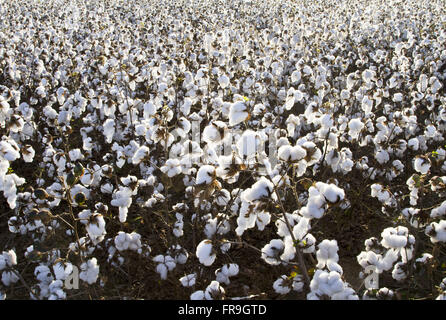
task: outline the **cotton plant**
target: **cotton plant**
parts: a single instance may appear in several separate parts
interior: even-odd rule
[[[97,282],[97,281],[99,274],[99,266],[96,258],[92,258],[87,261],[83,263],[80,265],[80,269],[79,278],[90,285]]]
[[[1,32],[0,65],[3,71],[0,91],[0,196],[5,199],[5,232],[36,247],[25,251],[37,270],[35,275],[22,274],[21,265],[5,265],[1,296],[12,297],[9,290],[19,273],[31,289],[30,299],[70,299],[61,282],[70,274],[70,265],[82,264],[82,277],[93,284],[100,265],[103,271],[109,265],[117,270],[159,257],[149,265],[163,277],[178,267],[179,286],[192,298],[214,299],[231,297],[234,285],[252,287],[244,277],[232,276],[236,265],[244,271],[244,260],[238,257],[238,248],[256,251],[259,262],[278,277],[261,290],[282,295],[294,290],[311,299],[357,298],[346,283],[340,264],[343,241],[320,239],[314,227],[325,232],[335,225],[325,221],[333,219],[345,226],[377,213],[384,223],[380,241],[371,229],[361,229],[369,238],[358,260],[363,270],[371,265],[379,273],[386,272],[395,281],[387,287],[356,293],[363,299],[397,299],[407,281],[426,281],[429,267],[438,283],[445,235],[444,210],[446,159],[444,139],[446,129],[444,27],[443,2],[399,2],[399,11],[376,0],[365,3],[354,1],[349,7],[343,2],[305,4],[281,0],[261,2],[256,8],[244,5],[240,16],[240,0],[218,3],[222,15],[215,14],[215,1],[190,1],[180,7],[155,0],[150,6],[132,0],[127,4],[142,14],[134,16],[117,3],[92,7],[63,0],[43,7],[39,2],[1,2],[0,13],[5,17]],[[48,252],[65,247],[68,255],[46,260]],[[205,29],[195,28],[197,14],[210,17]],[[73,34],[89,34],[81,43],[74,40]],[[162,236],[164,248],[150,243]],[[68,19],[63,30],[59,28],[61,15]],[[287,274],[297,263],[300,273]],[[9,252],[11,243],[0,251]],[[253,20],[259,28],[249,28]],[[232,28],[220,27],[222,21]],[[247,291],[246,297],[257,296]]]
[[[410,234],[407,228],[402,226],[398,226],[395,228],[391,227],[384,229],[381,235],[382,239],[380,242],[377,238],[370,238],[365,241],[366,250],[361,252],[357,257],[358,262],[362,268],[373,268],[374,272],[378,274],[392,270],[391,273],[392,277],[397,281],[401,281],[407,278],[407,274],[405,271],[409,265],[413,263],[415,238],[414,236]]]
[[[347,282],[343,280],[343,268],[337,263],[339,259],[337,252],[338,252],[338,248],[336,240],[323,240],[318,246],[318,250],[316,253],[318,264],[316,265],[317,269],[314,274],[310,284],[310,291],[307,296],[307,299],[312,300],[330,299],[333,300],[358,300],[359,298],[355,291]]]
[[[0,254],[0,271],[2,271],[2,276],[1,278],[2,282],[5,286],[9,286],[12,284],[16,283],[19,279],[16,272],[13,267],[17,265],[17,258],[16,254],[14,250],[11,250],[7,251],[3,251],[1,256]]]

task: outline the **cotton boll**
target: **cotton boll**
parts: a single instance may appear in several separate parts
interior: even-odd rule
[[[441,217],[445,215],[446,215],[446,201],[443,201],[439,206],[431,210],[431,212],[430,216],[433,218]]]
[[[416,157],[414,163],[414,169],[418,172],[422,174],[426,174],[429,170],[431,165],[431,163],[429,159],[424,157]]]
[[[80,149],[76,148],[69,151],[69,156],[71,161],[74,162],[75,162],[84,158]]]
[[[204,128],[203,133],[203,139],[206,143],[211,144],[217,143],[221,142],[225,135],[225,130],[226,132],[227,127],[225,123],[221,121],[215,121],[210,124]]]
[[[325,266],[332,262],[338,262],[339,258],[337,253],[338,249],[337,241],[335,240],[323,240],[318,246],[319,250],[316,253],[317,259],[318,261],[317,268],[321,269]]]
[[[176,219],[177,219],[175,223],[174,224],[173,234],[177,237],[180,237],[184,235],[183,228],[184,224],[183,219],[183,215],[179,213],[176,213]]]
[[[191,294],[190,299],[191,300],[203,300],[205,299],[205,295],[204,291],[200,290],[198,290]]]
[[[212,281],[208,286],[205,291],[204,294],[205,299],[208,300],[222,300],[223,296],[224,298],[225,290],[219,285],[221,284],[217,281]]]
[[[306,154],[307,154],[305,149],[304,149],[300,146],[296,146],[292,147],[289,145],[284,145],[280,147],[279,146],[278,155],[279,159],[285,161],[296,162],[304,158],[305,158]]]
[[[375,154],[375,159],[381,164],[383,164],[389,161],[390,159],[389,153],[385,150],[381,149],[382,150],[378,150]]]
[[[165,164],[165,165],[160,168],[160,169],[163,173],[167,174],[167,176],[171,178],[181,173],[182,171],[180,161],[177,159],[168,159]]]
[[[35,155],[35,151],[32,146],[28,145],[26,145],[21,149],[23,160],[28,163],[32,162]]]
[[[353,139],[357,139],[359,135],[359,134],[363,129],[365,125],[364,124],[361,120],[362,119],[355,118],[357,119],[351,119],[348,124],[349,130],[349,134],[352,138]]]
[[[228,87],[230,83],[230,80],[228,76],[224,75],[223,75],[219,77],[218,80],[219,83],[221,88],[224,89]]]
[[[234,126],[248,119],[249,115],[247,107],[244,102],[240,101],[237,101],[230,106],[229,113],[229,124],[230,126]]]
[[[2,282],[5,286],[9,286],[12,284],[16,283],[19,279],[19,277],[12,271],[3,271],[2,276]]]
[[[348,284],[343,282],[339,273],[334,271],[329,272],[322,270],[317,270],[314,275],[310,285],[311,292],[307,295],[307,299],[312,300],[318,300],[327,297],[333,300],[357,300],[358,298],[354,291]]]
[[[386,248],[390,248],[399,249],[405,247],[407,243],[408,239],[408,231],[407,227],[399,226],[395,228],[390,227],[383,230],[381,234],[382,239],[381,244]]]
[[[73,271],[73,265],[70,263],[65,263],[61,261],[60,261],[53,263],[53,269],[55,276],[56,280],[65,280]]]
[[[392,272],[392,278],[398,281],[400,281],[404,280],[407,276],[407,275],[405,271],[406,265],[401,262],[397,262],[399,263],[396,263]]]
[[[299,83],[301,79],[301,72],[297,70],[296,70],[292,72],[291,77],[291,81],[294,83]]]
[[[146,102],[143,106],[144,109],[143,110],[144,119],[148,120],[153,116],[154,116],[156,112],[156,108],[154,104],[153,103],[149,101],[150,102]]]
[[[216,175],[216,171],[214,166],[209,165],[205,165],[200,167],[197,173],[196,182],[196,184],[201,185],[207,185],[211,184],[214,180]]]
[[[304,279],[302,275],[297,275],[293,277],[292,287],[293,291],[300,292],[302,292],[303,289],[305,284]]]
[[[333,203],[338,203],[338,202],[343,200],[345,196],[344,190],[340,188],[333,184],[326,184],[321,182],[317,182],[315,186],[328,202]]]
[[[292,285],[292,283],[291,283],[286,275],[283,275],[273,283],[273,289],[274,289],[276,293],[284,295],[290,292],[291,290],[290,285]]]
[[[3,252],[0,256],[0,271],[4,270],[7,267],[12,267],[17,264],[17,258],[14,250],[10,250],[8,251],[3,251]]]
[[[168,271],[172,271],[176,266],[175,259],[168,255],[165,256],[161,255],[159,255],[155,257],[154,256],[153,261],[158,263],[157,267],[156,268],[156,272],[159,273],[162,280],[166,280]]]
[[[62,280],[54,280],[54,281],[50,283],[49,288],[48,286],[50,295],[48,298],[48,300],[65,300],[66,298],[66,294],[63,290],[63,288],[64,284]]]
[[[10,161],[14,161],[20,157],[19,149],[15,141],[7,140],[3,140],[1,141],[0,142],[0,156],[2,156],[5,160]]]
[[[438,222],[439,223],[435,222],[431,223],[430,225],[426,227],[425,232],[429,237],[430,235],[430,239],[432,243],[442,242],[446,242],[446,220],[442,220]]]
[[[419,149],[419,140],[416,138],[412,138],[408,140],[408,147],[413,150],[416,151]]]
[[[216,254],[214,252],[212,242],[211,240],[206,239],[202,241],[201,241],[197,247],[196,250],[196,255],[200,262],[201,263],[206,266],[209,266],[213,264],[216,258]]]
[[[237,275],[239,271],[239,266],[236,264],[232,263],[230,264],[226,264],[221,268],[216,270],[215,275],[216,273],[216,280],[220,283],[230,284],[230,282],[229,278]]]
[[[34,269],[34,275],[35,275],[37,280],[42,283],[49,284],[54,279],[52,275],[48,266],[41,264]]]
[[[197,274],[196,273],[192,273],[182,277],[179,279],[183,287],[192,287],[195,285],[196,281]],[[195,300],[191,298],[193,297],[190,298],[193,300]]]
[[[132,158],[132,162],[135,166],[136,165],[145,160],[149,159],[150,149],[146,146],[140,146],[134,154]]]
[[[97,259],[95,258],[91,258],[93,259],[90,259],[86,262],[82,263],[80,267],[81,271],[79,275],[80,279],[88,283],[88,284],[92,284],[96,282],[99,274],[99,266],[97,263]]]
[[[115,132],[115,121],[112,119],[108,119],[104,122],[103,127],[103,133],[106,139],[107,144],[108,143],[111,143]]]
[[[138,251],[142,247],[140,234],[133,232],[129,234],[121,231],[119,231],[117,236],[114,239],[115,246],[117,250],[121,251],[128,250]]]
[[[269,244],[262,248],[261,252],[262,252],[261,256],[264,261],[271,265],[278,265],[281,263],[280,258],[283,252],[285,247],[283,241],[280,239],[272,239]]]

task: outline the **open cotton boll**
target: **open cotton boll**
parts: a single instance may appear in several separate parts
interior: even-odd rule
[[[343,282],[339,273],[334,271],[329,272],[322,270],[316,270],[310,285],[311,292],[307,295],[307,299],[312,300],[317,300],[321,299],[326,296],[334,300],[358,300],[358,297],[352,288],[348,284]]]
[[[263,199],[271,199],[275,200],[278,198],[274,192],[274,184],[268,179],[262,176],[258,181],[251,186],[251,188],[244,190],[241,195],[242,199],[248,202],[254,202]]]
[[[11,250],[7,251],[3,251],[1,255],[0,256],[0,271],[4,270],[7,267],[12,267],[17,264],[17,259],[16,254],[14,250]]]
[[[191,294],[190,299],[191,300],[204,300],[205,298],[205,294],[203,290],[198,290]]]
[[[23,178],[18,177],[15,173],[11,173],[13,174],[8,174],[3,177],[3,179],[0,175],[0,191],[3,191],[4,197],[6,198],[10,208],[15,210],[17,203],[16,204],[17,197],[17,186],[21,186],[21,185],[25,184],[26,180]]]
[[[66,294],[63,290],[64,282],[61,280],[55,280],[51,282],[48,288],[49,290],[50,296],[49,294],[48,300],[62,300],[66,299]]]
[[[56,280],[65,280],[73,271],[73,265],[70,263],[66,263],[62,261],[58,261],[53,264],[53,269]]]
[[[176,266],[175,259],[172,257],[168,255],[164,256],[163,255],[159,255],[155,257],[154,256],[153,261],[158,263],[158,264],[156,268],[156,272],[159,273],[162,280],[166,280],[168,271],[172,271]]]
[[[431,212],[430,216],[433,218],[440,217],[446,215],[446,201],[443,201],[439,206],[431,210]]]
[[[119,207],[119,218],[120,222],[124,223],[126,221],[127,217],[128,209],[132,203],[132,197],[133,191],[129,188],[120,186],[118,191],[117,191],[113,194],[113,198],[110,205],[114,206]]]
[[[219,84],[222,89],[224,89],[228,87],[230,83],[230,80],[228,76],[226,75],[221,75],[218,79]]]
[[[115,121],[112,119],[108,119],[104,122],[103,127],[103,133],[106,139],[107,144],[108,143],[111,143],[115,132]]]
[[[314,218],[318,219],[322,217],[325,211],[326,201],[325,197],[321,194],[317,188],[312,186],[308,189],[309,195],[306,206],[302,207],[300,211],[300,214],[307,218],[311,219]]]
[[[333,203],[337,203],[340,201],[344,200],[345,194],[344,190],[333,184],[328,184],[321,182],[317,182],[315,186],[328,202]]]
[[[199,243],[196,249],[196,255],[200,262],[201,263],[206,266],[209,266],[213,264],[216,258],[216,255],[213,249],[212,241],[207,239],[205,239]]]
[[[248,119],[249,115],[247,107],[243,101],[237,101],[230,106],[229,111],[229,124],[230,126],[234,126]]]
[[[405,270],[407,267],[404,263],[400,262],[399,262],[397,263],[396,263],[393,270],[392,271],[392,278],[398,281],[401,281],[407,278],[407,275]]]
[[[144,102],[143,109],[143,113],[144,119],[149,120],[152,116],[156,114],[156,109],[155,105],[151,102],[150,101],[145,103]]]
[[[416,138],[412,138],[408,140],[408,147],[413,150],[416,151],[419,149],[419,144],[420,146],[419,140]]]
[[[327,264],[327,267],[330,262],[334,262],[337,263],[339,259],[339,257],[337,253],[338,252],[338,248],[337,241],[335,240],[323,240],[318,246],[319,249],[316,253],[318,263],[316,267],[320,269],[324,268]]]
[[[280,239],[273,239],[266,245],[262,248],[261,253],[261,258],[266,262],[271,265],[278,265],[281,263],[280,258],[284,250],[285,246],[282,240]]]
[[[12,284],[16,283],[19,279],[19,277],[12,271],[3,271],[2,276],[2,282],[5,286],[9,286]]]
[[[28,145],[26,145],[21,149],[23,160],[28,163],[32,162],[35,155],[35,151],[32,146]]]
[[[150,149],[146,146],[142,146],[137,149],[132,158],[132,162],[135,166],[136,165],[145,160],[149,159],[150,151]]]
[[[239,272],[239,267],[236,263],[232,263],[230,264],[226,264],[221,268],[216,270],[215,275],[216,273],[216,280],[220,283],[230,284],[230,282],[229,278],[232,277],[236,276]]]
[[[84,157],[80,149],[78,148],[77,148],[69,151],[69,157],[72,162],[77,162],[75,161],[80,160],[84,158]]]
[[[80,267],[81,271],[79,275],[80,279],[88,283],[88,284],[92,284],[96,282],[99,274],[99,266],[97,263],[97,259],[95,258],[91,258],[93,259],[90,259],[86,262],[82,263]]]
[[[216,175],[216,170],[214,166],[210,165],[205,165],[200,167],[197,173],[196,180],[196,184],[201,185],[207,185],[211,184],[214,180]]]
[[[425,230],[425,233],[430,236],[430,239],[432,243],[442,242],[446,242],[446,220],[442,220],[438,223],[434,222],[427,226]]]
[[[181,283],[183,287],[191,287],[195,285],[196,281],[197,274],[195,273],[191,273],[193,274],[189,274],[180,278],[179,280]]]
[[[141,235],[135,232],[129,233],[131,234],[127,233],[120,231],[119,231],[117,236],[115,237],[114,241],[116,249],[120,251],[129,250],[138,251],[140,250],[142,246],[141,241]]]
[[[383,164],[389,161],[390,159],[389,153],[385,150],[381,149],[375,153],[375,159],[381,164]]]
[[[303,147],[297,145],[293,147],[289,145],[284,145],[279,148],[278,152],[278,156],[280,160],[294,162],[298,161],[306,157],[306,150],[302,148]]]
[[[223,287],[221,287],[219,282],[214,280],[208,285],[204,293],[204,296],[206,300],[220,300],[224,297],[225,291]]]
[[[220,121],[214,121],[204,128],[203,133],[203,141],[204,141],[209,144],[218,143],[225,137],[225,131],[227,130],[227,126],[224,122]]]
[[[281,275],[273,284],[273,289],[274,289],[276,293],[284,295],[289,293],[291,290],[290,284],[291,286],[292,284],[291,282],[286,275]]]
[[[422,174],[426,174],[429,170],[431,165],[431,163],[429,159],[424,157],[419,157],[419,156],[415,158],[414,165],[414,169],[418,172]]]
[[[20,158],[19,148],[15,142],[16,141],[10,140],[3,140],[1,141],[0,142],[0,156],[1,156],[6,160],[11,162],[16,160],[16,159]]]
[[[301,72],[298,70],[296,70],[292,72],[291,77],[291,81],[294,83],[299,83],[301,79]]]
[[[171,178],[172,177],[181,173],[182,171],[180,160],[176,159],[168,159],[165,164],[165,165],[160,168],[160,169],[163,173],[167,174],[167,176]]]
[[[382,233],[381,234],[382,239],[381,244],[386,248],[390,248],[399,249],[405,247],[407,243],[408,239],[408,231],[407,227],[399,226],[395,228],[391,227],[384,229]]]
[[[365,95],[362,100],[361,102],[362,104],[362,109],[365,113],[367,115],[371,113],[373,108],[374,100],[369,97],[370,96]]]
[[[372,184],[371,187],[371,196],[373,197],[377,197],[379,201],[383,203],[387,203],[391,197],[391,195],[389,191],[384,189],[382,185],[378,184]]]
[[[359,118],[354,118],[356,119],[351,119],[348,124],[349,130],[349,134],[352,138],[353,139],[357,139],[359,135],[360,131],[361,132],[365,125],[364,124]]]

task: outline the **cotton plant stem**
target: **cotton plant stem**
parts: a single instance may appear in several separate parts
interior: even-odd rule
[[[310,282],[310,280],[307,269],[304,259],[303,254],[299,247],[295,237],[290,223],[286,215],[286,211],[283,204],[279,193],[277,187],[277,185],[274,186],[274,191],[277,197],[279,204],[281,208],[285,223],[292,239],[297,257],[300,270],[301,271],[306,285],[309,286]],[[281,178],[278,183],[280,185],[280,181],[284,178],[283,174]],[[287,172],[289,168],[289,166],[286,171]]]

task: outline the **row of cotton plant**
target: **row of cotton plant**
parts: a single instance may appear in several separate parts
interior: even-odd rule
[[[410,0],[406,1],[278,1],[238,0],[148,1],[14,0],[0,2],[0,198],[2,209],[0,213],[0,298],[61,299],[91,298],[150,299],[248,299],[252,298],[343,299],[445,299],[446,245],[446,15],[443,1]],[[353,230],[356,236],[334,230]]]

